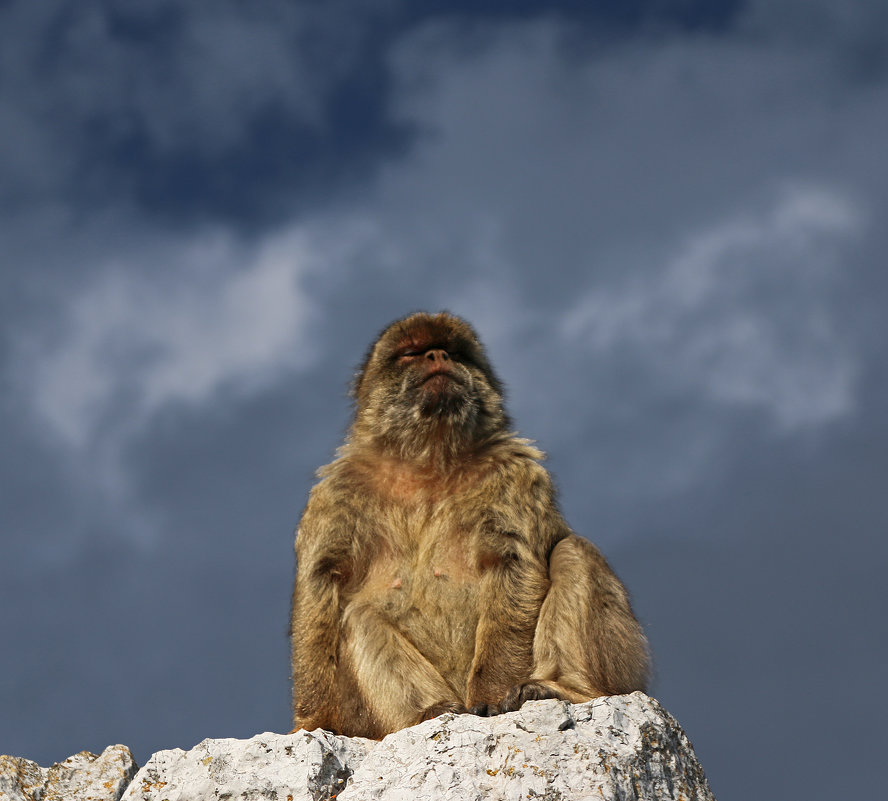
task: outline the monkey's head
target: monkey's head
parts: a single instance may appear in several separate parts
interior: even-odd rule
[[[472,327],[462,319],[445,312],[435,314],[417,313],[396,321],[387,327],[371,347],[356,377],[353,388],[356,410],[352,437],[373,442],[406,458],[458,456],[490,436],[507,428],[509,421],[503,407],[502,388]]]

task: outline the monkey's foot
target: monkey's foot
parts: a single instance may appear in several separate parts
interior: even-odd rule
[[[566,700],[565,696],[554,689],[540,682],[530,681],[516,685],[511,688],[497,705],[488,705],[488,715],[495,715],[518,710],[526,701],[535,700],[553,699]]]
[[[466,706],[456,701],[441,701],[427,707],[419,713],[416,724],[431,719],[445,713],[449,712],[457,714],[462,714],[467,712]]]

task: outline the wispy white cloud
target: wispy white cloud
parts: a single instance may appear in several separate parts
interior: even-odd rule
[[[860,216],[852,202],[826,188],[797,188],[786,192],[767,212],[738,214],[690,237],[679,251],[664,264],[636,273],[633,280],[596,286],[573,305],[561,326],[565,339],[603,355],[619,347],[630,347],[648,368],[672,384],[683,384],[717,403],[762,407],[782,426],[788,429],[830,421],[852,411],[857,363],[828,307],[830,284],[842,270],[840,245],[859,228]]]
[[[30,389],[36,409],[67,444],[85,446],[109,420],[116,420],[117,434],[136,431],[156,410],[169,403],[200,404],[224,389],[235,394],[262,390],[287,371],[308,367],[315,352],[306,339],[316,312],[302,281],[315,267],[316,252],[298,232],[277,235],[257,247],[245,247],[221,232],[171,244],[152,252],[147,259],[173,259],[175,267],[153,276],[145,257],[137,253],[115,256],[91,283],[74,295],[51,333],[36,331],[19,342],[18,369],[20,380]]]

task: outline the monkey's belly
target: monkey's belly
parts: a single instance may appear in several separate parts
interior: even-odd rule
[[[456,577],[442,571],[438,575],[422,576],[405,575],[394,580],[386,593],[381,600],[379,608],[382,615],[415,646],[462,698],[464,694],[475,648],[475,635],[479,616],[478,607],[478,583],[464,576]]]

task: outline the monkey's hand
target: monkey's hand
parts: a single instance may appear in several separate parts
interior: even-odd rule
[[[467,712],[466,706],[456,701],[440,701],[427,707],[420,712],[416,720],[416,724],[431,719],[448,712],[458,714],[462,714]]]

